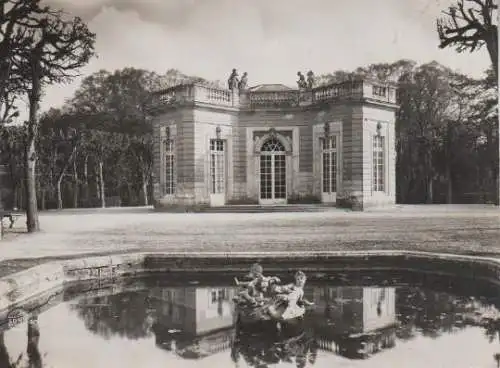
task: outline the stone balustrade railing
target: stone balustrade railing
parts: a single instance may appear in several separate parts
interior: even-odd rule
[[[153,108],[165,108],[187,104],[206,104],[224,107],[230,107],[247,109],[260,108],[281,108],[311,105],[339,100],[358,100],[362,99],[386,103],[396,104],[396,87],[391,85],[363,80],[358,80],[321,86],[308,90],[293,89],[282,91],[232,91],[225,89],[198,84],[183,84],[169,88],[154,94]]]
[[[325,101],[334,99],[349,98],[362,98],[364,93],[363,87],[364,81],[355,81],[353,82],[346,82],[338,84],[334,84],[322,86],[315,88],[312,92],[314,101]]]
[[[198,102],[206,103],[225,106],[233,106],[233,97],[232,99],[233,92],[228,90],[212,87],[201,85],[194,85],[195,93],[195,101]]]

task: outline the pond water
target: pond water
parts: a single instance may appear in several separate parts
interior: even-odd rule
[[[25,312],[24,319],[12,313],[0,333],[0,367],[108,368],[145,367],[332,367],[452,367],[456,368],[498,367],[494,355],[500,353],[500,321],[498,291],[495,287],[437,276],[378,274],[345,274],[321,275],[321,280],[307,282],[305,294],[315,305],[300,322],[284,327],[274,336],[265,333],[250,335],[240,334],[236,340],[232,298],[237,291],[229,279],[197,280],[196,275],[180,279],[165,275],[152,278],[123,280],[107,285],[94,283],[69,287],[45,300],[46,307]]]

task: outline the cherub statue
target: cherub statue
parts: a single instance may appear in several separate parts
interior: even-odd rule
[[[298,75],[299,79],[297,82],[299,89],[302,89],[307,88],[307,83],[305,78],[303,74],[299,71],[298,73],[297,71],[297,77]]]
[[[229,90],[233,90],[237,88],[238,86],[239,81],[238,80],[238,74],[236,69],[233,69],[231,74],[228,80],[228,86]]]
[[[309,89],[312,89],[314,87],[315,81],[314,72],[313,74],[312,70],[309,70],[307,74],[307,84]]]
[[[246,89],[248,81],[248,76],[247,72],[244,72],[238,85],[239,90],[243,90]]]

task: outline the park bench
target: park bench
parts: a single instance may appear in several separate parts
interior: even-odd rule
[[[6,218],[8,218],[10,222],[9,229],[12,229],[16,220],[23,215],[22,214],[22,213],[17,211],[0,209],[0,239],[2,239],[4,235],[4,229],[5,231],[4,225],[4,221],[2,221]]]
[[[0,210],[0,220],[2,223],[2,229],[3,227],[3,220],[4,218],[8,218],[10,222],[9,229],[13,228],[14,225],[18,218],[22,216],[23,215],[21,212],[10,210]]]

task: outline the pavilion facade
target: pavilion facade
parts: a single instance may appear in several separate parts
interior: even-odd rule
[[[157,208],[173,207],[192,208],[223,206],[233,204],[254,204],[269,205],[299,203],[321,203],[362,209],[368,206],[394,204],[396,195],[395,178],[395,132],[396,90],[394,86],[365,79],[307,89],[296,89],[277,84],[260,85],[243,90],[226,90],[195,84],[183,84],[156,93],[153,104],[155,144],[154,149],[154,201]]]

